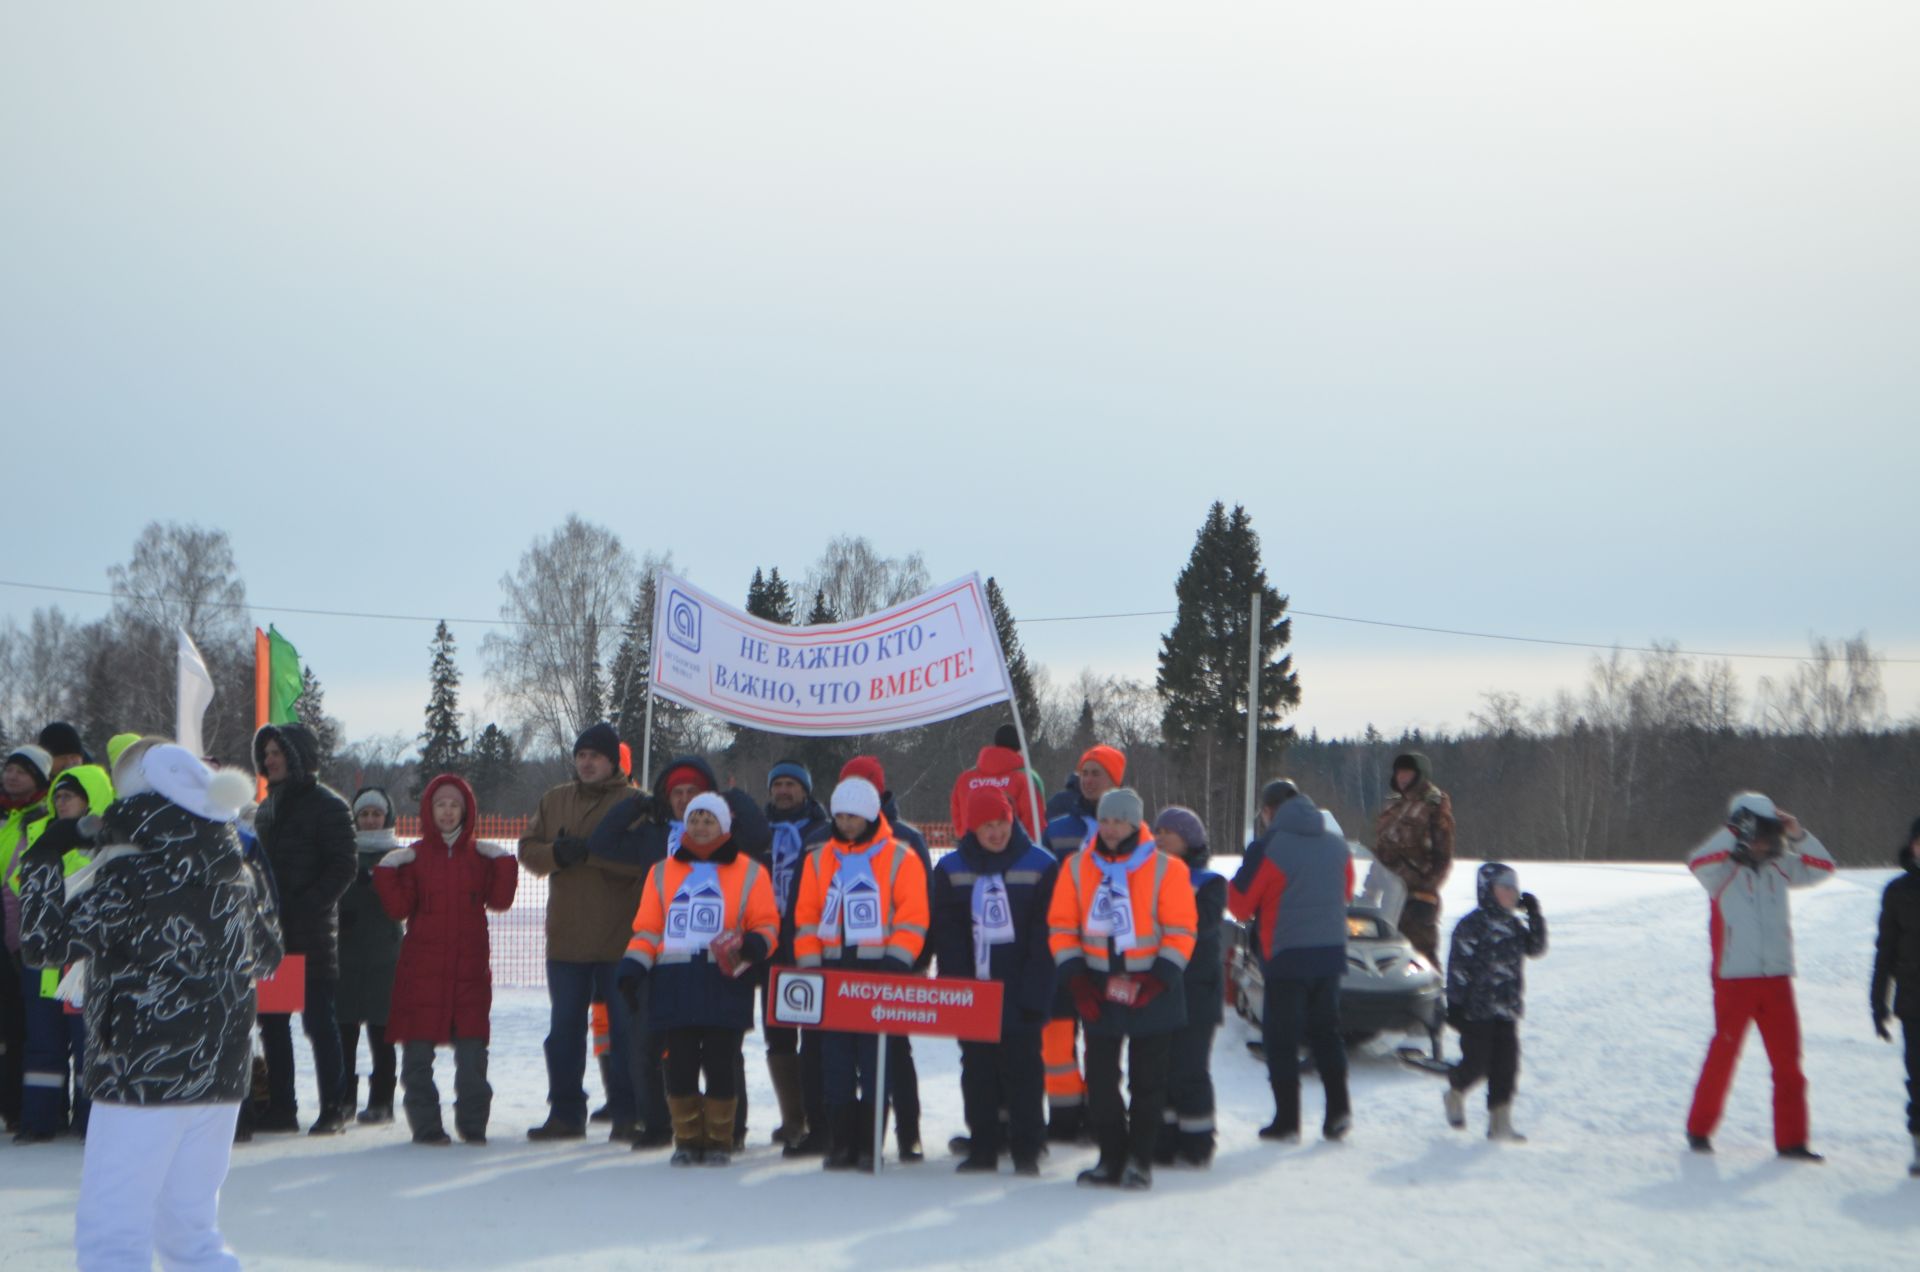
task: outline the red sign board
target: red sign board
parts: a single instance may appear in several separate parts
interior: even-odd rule
[[[943,1036],[972,1041],[996,1042],[1000,1039],[1003,986],[995,980],[931,979],[925,977],[783,967],[774,969],[767,997],[767,1024],[777,1027],[808,1027],[841,1032]]]
[[[257,1012],[267,1014],[304,1013],[304,955],[289,954],[284,956],[273,975],[256,980]]]

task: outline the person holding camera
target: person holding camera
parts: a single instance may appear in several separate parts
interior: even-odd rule
[[[1548,941],[1546,922],[1534,894],[1521,891],[1515,870],[1502,862],[1484,862],[1477,877],[1477,908],[1462,918],[1453,930],[1447,968],[1447,1020],[1461,1035],[1462,1059],[1451,1068],[1444,1104],[1447,1120],[1454,1129],[1465,1128],[1465,1094],[1484,1077],[1488,1082],[1489,1140],[1525,1143],[1525,1137],[1514,1130],[1510,1113],[1519,1067],[1518,1023],[1524,1013],[1524,961],[1545,955]],[[1525,912],[1524,923],[1515,911]]]
[[[1824,1160],[1808,1146],[1809,1128],[1805,1079],[1801,1069],[1801,1031],[1792,985],[1795,972],[1788,890],[1814,885],[1833,876],[1835,866],[1829,853],[1793,816],[1762,793],[1749,791],[1736,794],[1730,802],[1726,824],[1690,855],[1688,866],[1710,896],[1711,969],[1716,1027],[1697,1085],[1687,1123],[1687,1140],[1692,1151],[1708,1154],[1749,1024],[1757,1024],[1772,1067],[1775,1145],[1780,1157],[1809,1162]]]

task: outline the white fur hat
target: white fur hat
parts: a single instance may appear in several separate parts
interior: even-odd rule
[[[184,747],[168,742],[149,749],[140,759],[141,772],[154,791],[183,809],[207,820],[231,823],[252,798],[254,781],[244,773],[231,769],[214,771]]]
[[[705,792],[694,797],[688,804],[685,811],[685,818],[689,820],[694,811],[703,811],[709,813],[719,822],[722,832],[731,834],[732,810],[723,796],[712,792]]]
[[[858,816],[870,823],[877,822],[881,811],[881,796],[871,782],[861,778],[848,778],[839,782],[835,788],[831,800],[831,812],[836,815],[844,813]]]

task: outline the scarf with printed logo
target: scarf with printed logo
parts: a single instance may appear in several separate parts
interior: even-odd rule
[[[803,821],[775,821],[771,823],[772,840],[771,851],[773,884],[776,901],[783,905],[792,894],[791,888],[804,853]]]
[[[881,911],[879,891],[872,864],[879,849],[891,847],[892,840],[876,840],[864,851],[856,852],[843,843],[838,844],[839,862],[825,898],[819,928],[822,939],[837,928],[844,932],[844,943],[852,945],[873,945],[885,943],[886,927]]]
[[[1086,935],[1110,937],[1116,950],[1123,952],[1133,949],[1138,943],[1130,891],[1129,876],[1151,859],[1156,850],[1154,843],[1149,840],[1139,844],[1128,856],[1116,860],[1108,857],[1096,847],[1086,853],[1102,873],[1085,925]]]
[[[971,904],[975,973],[976,980],[990,979],[990,959],[992,946],[1011,944],[1015,938],[1009,898],[1003,874],[980,873],[976,876],[972,885]]]
[[[720,884],[717,865],[710,861],[698,861],[691,864],[667,910],[663,951],[692,953],[707,948],[725,930],[724,897]]]

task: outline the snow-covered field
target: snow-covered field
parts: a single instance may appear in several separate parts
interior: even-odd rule
[[[504,991],[494,1005],[492,1144],[416,1149],[399,1126],[326,1140],[269,1136],[237,1148],[222,1210],[227,1237],[251,1267],[560,1268],[788,1267],[878,1269],[994,1265],[1004,1268],[1524,1267],[1733,1266],[1887,1269],[1913,1265],[1920,1246],[1920,1181],[1909,1180],[1899,1057],[1872,1035],[1865,998],[1882,871],[1856,871],[1795,898],[1802,1008],[1816,1147],[1830,1155],[1824,1167],[1783,1164],[1772,1155],[1765,1055],[1752,1035],[1713,1158],[1686,1153],[1681,1123],[1710,1031],[1704,896],[1679,865],[1554,865],[1521,868],[1552,924],[1553,951],[1532,966],[1517,1124],[1532,1137],[1527,1146],[1490,1146],[1477,1099],[1469,1132],[1450,1132],[1440,1114],[1441,1081],[1397,1067],[1382,1044],[1354,1061],[1355,1134],[1343,1145],[1268,1146],[1254,1135],[1271,1110],[1262,1068],[1244,1049],[1248,1027],[1230,1019],[1214,1057],[1222,1124],[1220,1154],[1210,1172],[1160,1170],[1150,1195],[1078,1190],[1072,1180],[1093,1150],[1055,1150],[1038,1181],[954,1176],[943,1142],[962,1128],[954,1044],[917,1041],[930,1160],[873,1177],[823,1174],[816,1161],[786,1163],[765,1143],[775,1115],[757,1037],[748,1041],[755,1147],[729,1171],[669,1170],[663,1153],[635,1154],[597,1140],[560,1148],[527,1144],[522,1131],[544,1117],[545,996],[536,991]],[[69,1265],[80,1146],[0,1147],[0,1266],[11,1272]],[[1448,923],[1468,905],[1474,865],[1461,862],[1448,893]],[[1307,1078],[1306,1115],[1317,1122],[1318,1088]],[[302,1075],[303,1116],[312,1115],[312,1084]],[[441,1085],[450,1100],[451,1057],[442,1058]]]

